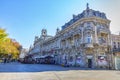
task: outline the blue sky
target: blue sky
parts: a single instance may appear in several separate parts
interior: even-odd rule
[[[73,14],[77,14],[81,13],[85,8],[86,10],[86,3],[88,2],[91,9],[98,10],[102,12],[105,12],[107,16],[107,18],[111,20],[111,25],[110,25],[112,33],[116,33],[120,30],[119,25],[120,27],[119,17],[120,19],[120,0],[0,0],[0,25],[1,27],[6,29],[9,34],[9,37],[16,39],[21,44],[26,48],[29,48],[30,45],[33,44],[34,39],[35,35],[40,36],[42,27],[43,28],[46,28],[48,32],[49,35],[54,35],[57,27],[61,28],[62,24],[63,25],[71,19]]]

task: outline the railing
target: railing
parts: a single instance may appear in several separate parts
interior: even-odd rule
[[[108,30],[100,28],[99,30],[98,28],[98,32],[101,33],[108,33]]]
[[[109,44],[105,43],[100,43],[101,46],[107,46]]]
[[[120,52],[120,48],[115,48],[114,47],[113,52]]]
[[[85,46],[85,48],[93,48],[93,44],[91,43],[86,43]]]

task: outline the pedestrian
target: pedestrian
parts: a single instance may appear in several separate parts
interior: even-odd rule
[[[6,63],[6,58],[4,58],[4,63]]]

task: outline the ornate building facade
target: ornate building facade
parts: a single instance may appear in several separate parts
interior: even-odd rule
[[[73,18],[68,22],[64,25],[63,25],[61,30],[57,29],[56,34],[55,36],[44,40],[40,38],[39,39],[35,38],[34,46],[30,52],[33,54],[32,50],[34,51],[38,51],[34,49],[38,49],[39,56],[42,56],[49,55],[54,57],[56,65],[57,64],[67,64],[72,66],[76,66],[94,68],[100,68],[102,67],[107,68],[112,67],[111,58],[111,47],[112,43],[111,40],[110,21],[106,16],[105,13],[93,10],[89,8],[88,3],[87,6],[85,10],[81,13],[77,15],[73,15]],[[40,46],[36,48],[36,45]]]
[[[118,35],[113,34],[111,35],[112,39],[112,48],[113,54],[113,58],[112,59],[114,60],[112,60],[114,64],[114,68],[117,69],[119,69],[120,71],[120,34]]]
[[[53,37],[47,34],[47,30],[46,29],[42,29],[40,37],[39,36],[35,36],[34,43],[31,47],[30,45],[29,54],[30,55],[31,55],[33,59],[40,58],[42,48],[41,50],[41,48],[40,44],[49,39],[50,38],[51,38]]]

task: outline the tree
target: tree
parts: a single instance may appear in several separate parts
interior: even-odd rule
[[[5,50],[5,43],[8,39],[7,38],[8,35],[5,31],[5,29],[0,28],[0,54],[6,53]]]
[[[8,38],[8,34],[6,33],[5,29],[0,28],[0,57],[3,58],[3,57],[8,58],[11,56],[13,57],[11,58],[18,58],[20,51],[21,45],[16,41],[12,39]]]
[[[15,51],[19,51],[16,53],[14,51],[13,58],[18,58],[21,51],[22,47],[15,39],[11,39],[11,42],[13,45],[17,50],[13,50]]]
[[[4,41],[8,35],[5,31],[5,29],[0,28],[0,41]]]

